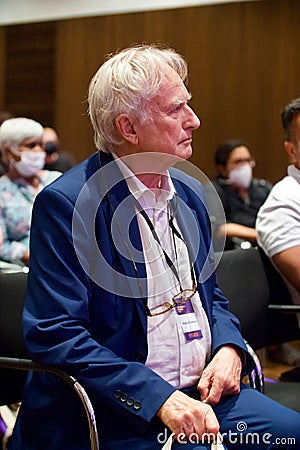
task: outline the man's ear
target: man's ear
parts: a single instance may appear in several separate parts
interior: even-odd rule
[[[132,144],[136,144],[138,141],[138,137],[134,127],[134,124],[131,118],[126,114],[121,114],[115,119],[115,123],[116,127],[123,139],[131,143]]]
[[[297,157],[296,152],[294,146],[292,142],[286,140],[285,142],[284,140],[284,148],[286,152],[287,152],[292,163],[295,163],[297,161]]]

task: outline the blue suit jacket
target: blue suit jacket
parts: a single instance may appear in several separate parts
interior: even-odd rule
[[[31,235],[31,264],[24,313],[24,336],[29,353],[34,360],[45,364],[56,365],[70,372],[85,386],[94,406],[103,448],[121,449],[118,439],[129,439],[133,436],[142,436],[152,423],[158,409],[174,390],[172,386],[144,365],[147,357],[147,320],[141,292],[147,297],[147,283],[140,236],[132,202],[127,186],[111,156],[101,152],[95,154],[63,175],[39,194],[34,205]],[[221,345],[230,343],[245,349],[237,320],[227,309],[228,303],[216,285],[208,215],[205,206],[204,190],[199,182],[180,171],[172,169],[171,174],[178,196],[178,202],[175,206],[177,221],[191,251],[198,280],[198,290],[211,327],[213,355]],[[89,449],[88,434],[82,409],[67,387],[49,375],[34,373],[29,378],[24,394],[22,407],[11,448],[26,449]],[[128,254],[134,257],[136,268]],[[133,243],[127,248],[125,241]],[[139,290],[137,276],[141,284]],[[104,443],[110,441],[108,447]]]

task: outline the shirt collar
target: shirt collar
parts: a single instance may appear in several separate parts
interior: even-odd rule
[[[287,172],[289,176],[291,176],[296,179],[297,182],[300,183],[300,170],[298,169],[293,165],[289,165],[287,169]]]
[[[112,156],[113,156],[118,166],[124,177],[129,189],[131,193],[141,205],[143,207],[151,205],[157,205],[155,206],[161,205],[165,204],[172,199],[176,191],[172,180],[170,175],[168,171],[162,175],[162,183],[160,187],[160,193],[158,197],[156,197],[154,192],[145,185],[132,171],[124,162],[121,157],[120,159],[116,154],[112,152]]]

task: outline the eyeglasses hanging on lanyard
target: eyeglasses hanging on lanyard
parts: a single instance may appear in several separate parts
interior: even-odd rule
[[[160,247],[164,255],[166,261],[179,283],[180,288],[180,292],[172,297],[171,302],[166,301],[151,310],[146,304],[146,312],[147,316],[151,317],[161,315],[168,312],[172,309],[177,307],[188,301],[193,297],[196,292],[197,285],[195,272],[193,264],[192,265],[190,261],[191,276],[193,285],[192,289],[183,289],[181,283],[178,270],[175,266],[170,257],[162,246],[160,240],[152,223],[149,217],[146,212],[141,206],[136,199],[136,204],[139,212],[145,220],[150,230],[153,237]],[[185,241],[178,230],[176,228],[174,224],[174,219],[172,216],[169,220],[169,225],[172,231],[175,251],[176,251],[175,235],[186,245]]]
[[[138,210],[143,216],[147,223],[154,238],[158,243],[162,249],[167,263],[173,272],[179,282],[180,288],[180,292],[172,297],[170,302],[164,302],[158,307],[160,309],[157,313],[157,309],[151,311],[147,303],[147,300],[143,292],[141,281],[139,277],[137,267],[128,244],[124,238],[118,218],[119,217],[115,217],[115,224],[122,239],[122,240],[133,266],[138,287],[145,311],[146,315],[150,317],[158,316],[167,312],[174,308],[183,304],[192,298],[196,292],[197,286],[195,270],[191,260],[190,261],[191,276],[193,285],[191,289],[182,289],[178,272],[170,258],[162,247],[153,225],[150,219],[137,200],[135,198],[136,205]],[[185,241],[174,225],[174,219],[172,216],[169,220],[169,225],[173,234],[173,239],[175,243],[175,235],[187,246]],[[109,193],[108,183],[103,173],[101,179],[106,188],[106,192]],[[110,201],[108,193],[107,195],[111,209],[114,213],[114,209]],[[102,167],[100,152],[99,153],[99,167]],[[187,247],[188,254],[190,260],[190,255]],[[177,202],[177,195],[175,193]]]

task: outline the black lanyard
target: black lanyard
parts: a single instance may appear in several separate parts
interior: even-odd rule
[[[145,310],[147,316],[151,316],[151,313],[147,303],[147,300],[143,292],[141,281],[139,277],[137,267],[130,249],[128,244],[124,238],[119,221],[118,217],[119,216],[115,215],[115,222],[117,229],[125,247],[130,260],[131,260],[135,274],[139,291]],[[191,261],[190,255],[188,250],[188,246],[179,232],[175,227],[173,222],[174,218],[172,216],[169,220],[169,225],[172,231],[173,235],[173,240],[175,235],[181,239],[184,243],[186,245],[190,262],[191,275],[193,284],[193,289],[197,287],[196,277],[194,267]],[[152,223],[150,219],[137,200],[134,197],[138,211],[143,215],[142,210],[145,215],[144,217],[153,235],[153,237],[158,240],[159,245],[161,246],[159,239]],[[101,178],[106,188],[107,196],[110,208],[114,215],[115,211],[110,200],[108,183],[103,173]],[[171,260],[162,247],[161,247],[167,256],[166,260],[169,266],[168,258],[171,264],[170,268],[177,273],[176,277],[178,280],[181,288],[178,272],[174,266]],[[99,167],[102,167],[100,151],[99,154]],[[152,228],[153,229],[155,234],[153,234]],[[177,200],[177,194],[175,194],[176,198]]]
[[[183,291],[178,271],[175,265],[163,247],[157,234],[153,224],[146,212],[141,206],[139,202],[136,199],[136,204],[139,212],[145,220],[151,232],[153,237],[158,244],[162,250],[166,261],[179,283],[181,291]],[[172,231],[174,247],[175,252],[177,261],[178,261],[175,240],[175,235],[184,243],[187,248],[189,259],[190,260],[190,256],[187,245],[184,239],[180,233],[176,228],[174,224],[174,218],[172,215],[169,220],[169,225]],[[196,278],[193,266],[190,261],[191,277],[192,277],[193,285],[195,287],[197,286],[196,282]]]

